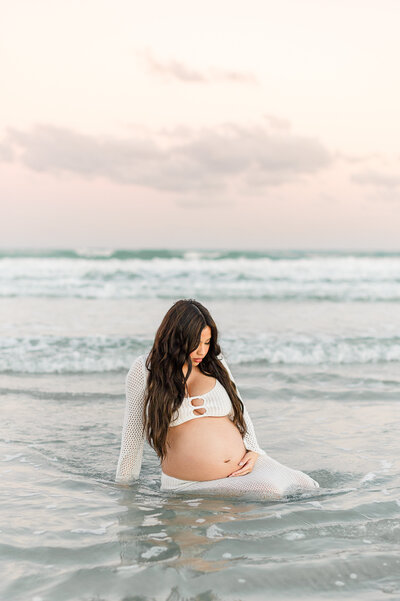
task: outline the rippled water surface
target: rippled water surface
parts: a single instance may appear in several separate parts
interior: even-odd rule
[[[107,251],[99,252],[56,251],[44,253],[4,253],[0,261],[0,388],[2,408],[0,426],[0,538],[0,598],[9,601],[113,600],[124,601],[190,601],[293,599],[400,599],[400,313],[399,308],[400,254],[363,255],[295,253],[195,253]],[[148,349],[164,313],[175,300],[192,297],[206,304],[220,328],[221,344],[253,420],[260,445],[276,460],[312,475],[322,486],[315,494],[293,496],[280,501],[188,494],[168,494],[159,492],[159,462],[153,450],[146,445],[140,479],[128,488],[114,483],[124,407],[124,378],[134,358]]]

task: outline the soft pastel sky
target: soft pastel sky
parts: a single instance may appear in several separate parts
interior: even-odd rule
[[[33,247],[301,248],[400,249],[400,81],[398,60],[400,55],[400,2],[396,0],[203,0],[199,3],[186,0],[34,0],[14,0],[2,6],[0,26],[0,246]]]

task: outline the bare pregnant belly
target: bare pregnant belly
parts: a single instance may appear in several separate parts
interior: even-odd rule
[[[204,417],[190,420],[182,424],[169,428],[167,436],[167,455],[161,463],[162,471],[167,475],[181,479],[198,481],[218,479],[226,477],[240,467],[238,463],[246,452],[242,437],[238,429],[228,416],[221,417]]]

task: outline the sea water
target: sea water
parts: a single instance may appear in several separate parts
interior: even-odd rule
[[[192,601],[291,599],[400,599],[400,368],[400,253],[290,251],[154,250],[75,249],[0,251],[0,382],[1,404],[0,439],[0,596],[7,601],[117,600],[122,601]],[[312,496],[299,494],[281,501],[163,493],[159,491],[160,465],[155,452],[146,442],[140,479],[128,487],[114,483],[125,401],[124,381],[127,371],[136,356],[149,350],[164,313],[178,298],[194,298],[208,307],[219,329],[221,345],[253,421],[260,446],[275,460],[308,473],[321,484]]]

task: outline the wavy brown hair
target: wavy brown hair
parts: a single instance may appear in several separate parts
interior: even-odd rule
[[[192,370],[192,363],[190,355],[199,346],[202,330],[208,325],[211,330],[211,339],[208,352],[198,366],[201,372],[208,376],[214,376],[225,388],[231,400],[234,413],[232,421],[237,426],[243,438],[247,431],[243,415],[244,406],[238,395],[235,383],[231,381],[229,374],[217,356],[221,353],[216,325],[209,312],[201,303],[193,299],[182,299],[175,302],[165,315],[156,333],[153,345],[146,360],[146,367],[149,372],[147,382],[143,412],[144,432],[147,440],[162,461],[167,453],[167,432],[173,414],[181,405],[185,396],[186,382]],[[185,362],[189,366],[185,377],[182,369]]]

